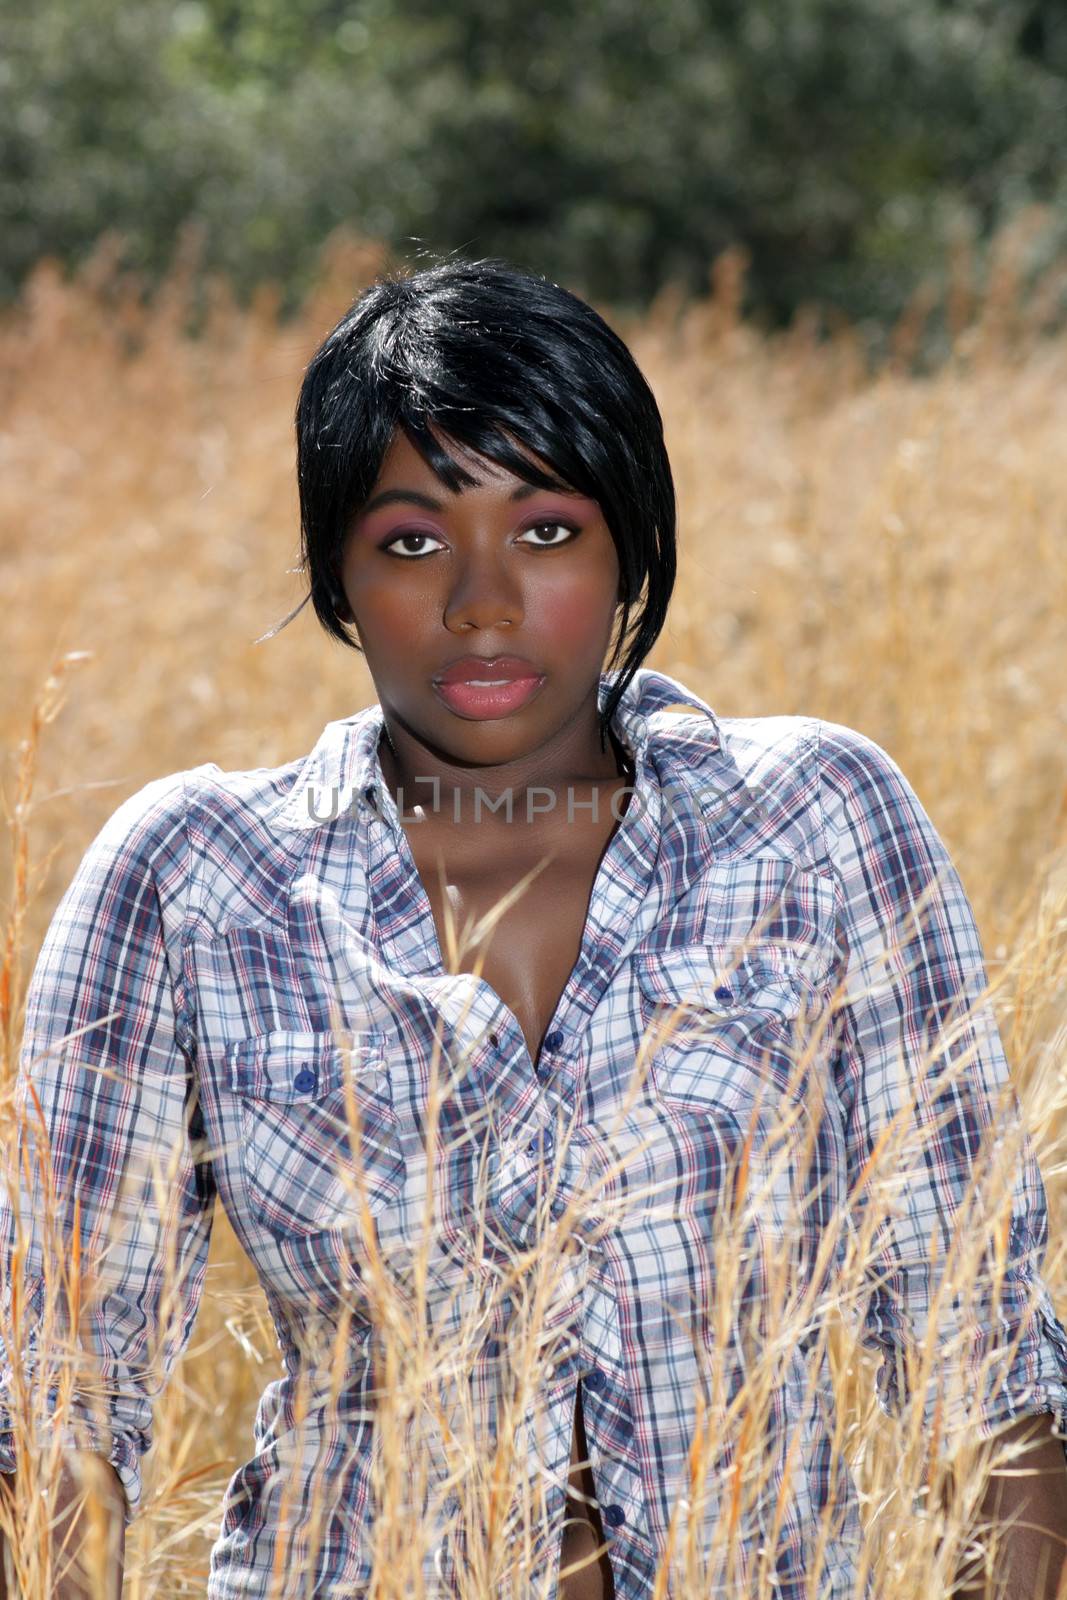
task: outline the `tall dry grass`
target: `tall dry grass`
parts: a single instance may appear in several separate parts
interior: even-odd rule
[[[721,258],[706,302],[684,306],[665,292],[641,322],[620,326],[660,399],[680,493],[680,572],[668,625],[649,663],[684,679],[724,716],[806,712],[858,727],[891,750],[953,851],[975,907],[989,960],[994,1005],[1048,1185],[1053,1245],[1046,1271],[1060,1313],[1067,1312],[1063,1049],[1067,1031],[1067,675],[1067,491],[1060,455],[1067,428],[1067,336],[1044,333],[1057,282],[1021,303],[1014,266],[1029,217],[1004,238],[992,278],[978,287],[957,259],[948,301],[953,355],[932,375],[913,370],[923,300],[898,329],[892,362],[871,374],[849,328],[821,341],[805,316],[780,337],[761,336],[738,316],[741,258]],[[217,284],[199,338],[186,337],[191,277],[181,266],[151,308],[116,275],[107,249],[72,283],[44,263],[0,328],[0,517],[7,668],[0,689],[8,843],[1,1096],[11,1097],[25,977],[52,910],[90,837],[127,794],[152,777],[213,758],[226,768],[277,764],[307,750],[324,724],[374,697],[360,658],[323,639],[307,612],[266,645],[253,642],[299,598],[291,416],[303,362],[381,258],[373,246],[340,240],[325,260],[320,288],[296,321],[282,325],[269,295],[242,311]],[[680,1508],[671,1551],[679,1597],[708,1591],[695,1531],[702,1494],[729,1490],[714,1556],[738,1593],[769,1594],[766,1570],[741,1587],[732,1537],[760,1495],[760,1427],[801,1325],[829,1344],[840,1419],[836,1442],[863,1489],[867,1563],[879,1594],[905,1600],[949,1592],[963,1542],[975,1524],[989,1463],[967,1429],[951,1475],[912,1411],[892,1421],[879,1411],[851,1315],[871,1237],[851,1241],[850,1274],[814,1300],[791,1265],[787,1230],[763,1286],[764,1322],[745,1331],[746,1380],[740,1397],[712,1384],[691,1457],[690,1511]],[[441,1345],[424,1326],[429,1273],[417,1254],[400,1276],[363,1241],[388,1378],[380,1407],[379,1600],[418,1594],[425,1530],[397,1509],[434,1462],[451,1478],[470,1545],[467,1596],[528,1595],[539,1522],[517,1441],[546,1356],[545,1332],[575,1245],[575,1218],[545,1218],[541,1240],[492,1291],[513,1296],[509,1419],[492,1454],[449,1377],[492,1304],[470,1304]],[[142,1515],[127,1535],[128,1593],[172,1597],[201,1593],[223,1486],[247,1455],[258,1394],[282,1369],[263,1297],[219,1207],[202,1310],[190,1346],[159,1405]],[[736,1330],[761,1182],[777,1183],[784,1160],[803,1162],[799,1127],[786,1125],[736,1175],[716,1230],[723,1348]],[[951,1269],[961,1293],[975,1280],[979,1245],[997,1234],[1005,1203],[1005,1167],[986,1173]],[[915,1150],[902,1129],[870,1175],[872,1227]],[[27,1526],[31,1580],[44,1582],[47,1503]],[[3,1125],[9,1173],[14,1131],[7,1097]],[[610,1226],[610,1196],[589,1195]],[[91,1286],[68,1273],[68,1291],[84,1295]]]

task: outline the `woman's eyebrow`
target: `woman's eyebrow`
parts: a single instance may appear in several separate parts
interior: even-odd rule
[[[360,508],[359,515],[366,516],[383,506],[399,501],[403,501],[415,504],[432,511],[440,511],[444,508],[442,502],[427,494],[413,489],[393,488],[384,490],[371,498]],[[520,484],[508,497],[513,502],[522,500],[537,492],[543,486],[531,484]],[[576,493],[561,484],[555,492]]]

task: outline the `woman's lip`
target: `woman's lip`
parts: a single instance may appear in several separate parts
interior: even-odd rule
[[[524,678],[542,675],[534,663],[524,658],[512,655],[501,654],[492,658],[488,658],[468,655],[457,659],[435,675],[435,682],[462,682]]]
[[[545,681],[545,674],[532,673],[528,676],[511,679],[498,685],[481,685],[467,681],[444,682],[439,680],[432,681],[435,691],[448,707],[463,716],[479,720],[487,720],[506,716],[517,710],[531,699]]]

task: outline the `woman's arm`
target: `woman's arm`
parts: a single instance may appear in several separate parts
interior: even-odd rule
[[[182,962],[190,863],[183,773],[145,785],[116,811],[90,845],[52,918],[29,982],[10,1136],[5,1126],[0,1171],[0,1434],[0,1474],[15,1471],[20,1437],[31,1436],[109,1461],[125,1494],[124,1519],[136,1516],[141,1496],[141,1461],[151,1441],[155,1403],[190,1335],[201,1297],[216,1195],[198,1092],[194,1006]]]
[[[1000,1556],[992,1582],[992,1593],[1003,1595],[1003,1600],[1056,1600],[1067,1544],[1067,1471],[1062,1440],[1040,1436],[1048,1430],[1049,1418],[1026,1417],[1007,1428],[999,1438],[1014,1443],[1032,1443],[1003,1473],[993,1472],[982,1506],[981,1518],[997,1523],[1016,1522],[1016,1526],[1002,1534]],[[970,1563],[962,1563],[957,1578],[960,1597],[983,1595],[986,1585],[985,1574],[971,1575]]]
[[[64,1577],[51,1591],[55,1600],[120,1600],[124,1569],[125,1524],[123,1491],[115,1468],[103,1457],[89,1452],[78,1460],[90,1483],[83,1486],[74,1470],[64,1464],[57,1487],[53,1536],[53,1577],[65,1571]],[[0,1530],[0,1600],[7,1600],[5,1536]],[[1,1474],[0,1494],[6,1493],[13,1503],[15,1495],[15,1474]],[[86,1489],[104,1505],[102,1523],[93,1515],[88,1498],[79,1506]],[[79,1571],[66,1571],[73,1552],[82,1551]]]
[[[833,1079],[844,1116],[851,1216],[860,1226],[869,1207],[874,1224],[865,1308],[867,1340],[882,1351],[879,1396],[890,1413],[914,1404],[924,1439],[947,1463],[961,1442],[1000,1436],[1006,1423],[1022,1432],[1044,1413],[1067,1420],[1067,1338],[1041,1274],[1049,1230],[1046,1196],[988,996],[984,957],[971,906],[943,841],[898,765],[872,739],[841,725],[819,722],[818,768],[827,861],[833,874],[844,987]],[[1028,1501],[1032,1520],[1048,1519],[1052,1534],[1067,1535],[1063,1443],[1046,1439],[1032,1458],[1043,1468],[1040,1479],[995,1478],[986,1502],[992,1516]],[[1019,1530],[1011,1537],[1001,1565],[1019,1595],[1032,1596],[1041,1536]]]

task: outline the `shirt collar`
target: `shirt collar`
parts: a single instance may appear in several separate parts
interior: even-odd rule
[[[289,788],[266,820],[278,829],[310,830],[348,815],[383,814],[379,799],[384,781],[377,749],[385,717],[377,702],[350,717],[328,723]],[[701,728],[693,753],[706,753],[721,748],[719,723],[711,707],[678,680],[653,669],[639,667],[626,687],[612,718],[612,728],[633,754],[639,774],[645,769],[649,743],[667,733],[686,744],[687,738],[667,709],[687,705],[703,714],[710,726]],[[598,686],[598,706],[602,709],[619,673],[601,673]]]

